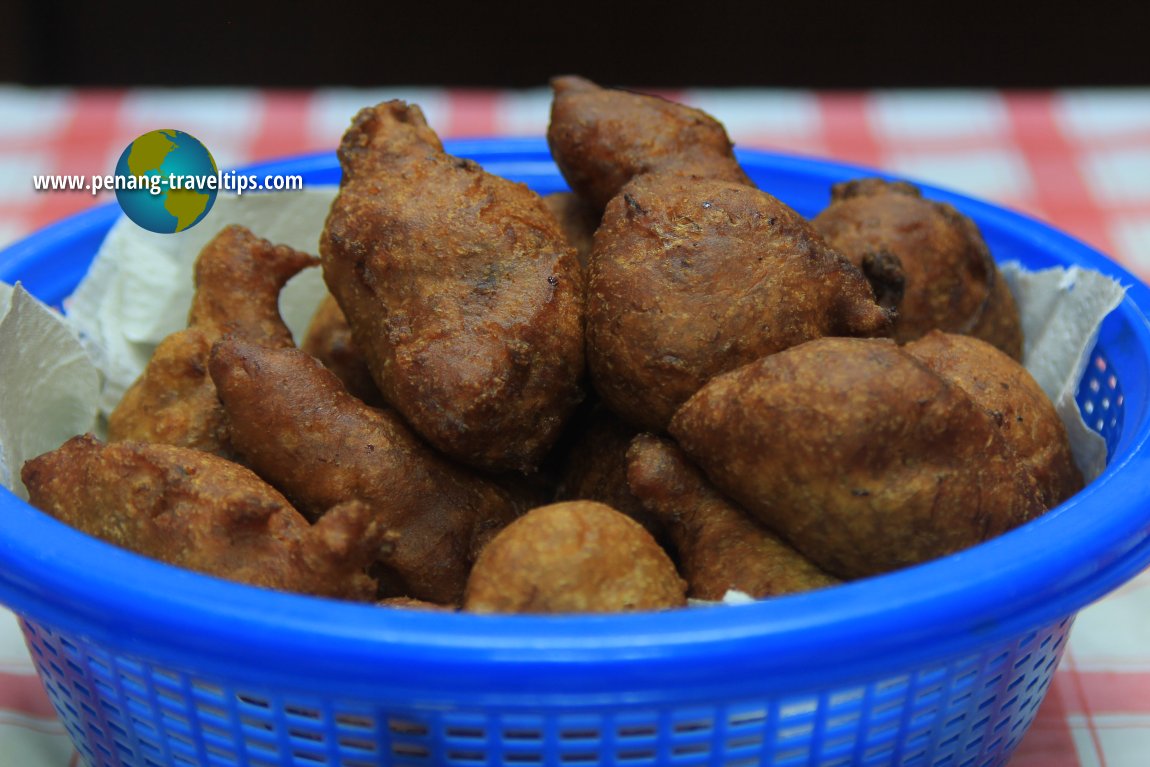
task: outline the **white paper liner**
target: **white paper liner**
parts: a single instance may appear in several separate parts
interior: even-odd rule
[[[730,606],[738,606],[756,603],[758,600],[745,592],[735,589],[728,589],[720,600],[688,599],[688,607],[710,607],[723,605]]]
[[[96,420],[100,376],[73,329],[59,314],[36,299],[19,284],[13,287],[0,282],[0,446],[0,484],[26,499],[27,494],[18,474],[25,461],[55,448],[74,435],[91,430]]]
[[[1074,458],[1087,482],[1099,476],[1105,468],[1107,456],[1106,443],[1100,435],[1085,424],[1076,401],[1076,391],[1096,341],[1102,319],[1121,303],[1126,291],[1119,283],[1099,273],[1077,267],[1048,269],[1034,272],[1025,270],[1016,261],[1002,264],[1001,271],[1019,305],[1024,337],[1023,363],[1054,404],[1067,429]]]
[[[142,229],[123,216],[111,228],[88,273],[67,303],[68,318],[82,335],[94,361],[105,376],[99,406],[104,415],[108,414],[143,370],[158,343],[169,334],[185,327],[193,292],[193,265],[202,247],[225,226],[238,223],[270,241],[317,254],[320,234],[337,188],[319,186],[296,192],[219,196],[206,218],[190,230],[174,234],[156,234]],[[298,342],[326,289],[319,269],[307,269],[291,280],[280,297],[280,310]]]

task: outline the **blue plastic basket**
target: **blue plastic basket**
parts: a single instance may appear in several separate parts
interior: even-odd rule
[[[1108,441],[1111,459],[1105,474],[1068,502],[1033,523],[966,552],[910,569],[824,591],[740,607],[601,617],[493,617],[379,609],[249,588],[169,567],[86,537],[0,490],[0,599],[18,612],[46,689],[88,767],[208,765],[363,767],[370,765],[628,765],[918,765],[964,767],[1004,764],[1030,724],[1059,661],[1075,611],[1131,578],[1150,562],[1150,483],[1146,482],[1150,359],[1150,290],[1097,252],[1031,219],[929,187],[929,195],[951,201],[977,221],[999,260],[1016,259],[1033,268],[1080,263],[1131,285],[1126,299],[1105,323],[1079,399]],[[57,302],[72,290],[118,210],[104,206],[55,225],[0,254],[0,279],[19,280],[46,301]],[[869,171],[807,159],[744,151],[739,157],[754,180],[809,216],[826,205],[831,184]],[[542,140],[477,140],[449,143],[449,150],[545,192],[564,188]],[[303,174],[309,183],[336,182],[336,159],[327,153],[260,166],[255,172]]]

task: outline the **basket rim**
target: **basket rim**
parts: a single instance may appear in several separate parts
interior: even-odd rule
[[[334,674],[353,675],[364,684],[425,690],[490,687],[492,679],[513,676],[538,693],[606,691],[673,677],[684,683],[709,679],[718,663],[756,675],[767,673],[783,688],[798,678],[841,680],[844,668],[858,674],[958,652],[1061,620],[1138,573],[1150,560],[1150,484],[1142,479],[1150,467],[1150,414],[1142,388],[1127,385],[1126,428],[1105,473],[1079,494],[1037,520],[972,549],[911,568],[817,592],[784,597],[738,607],[605,616],[484,616],[383,609],[258,589],[175,568],[95,540],[52,519],[0,487],[0,600],[27,618],[184,666],[194,657],[196,668],[324,681]],[[1127,295],[1107,325],[1130,335],[1141,354],[1150,357],[1150,290],[1133,275],[1092,248],[1029,216],[920,182],[926,195],[951,202],[980,223],[1023,237],[1060,261],[1098,270],[1128,285]],[[0,279],[12,279],[39,259],[102,234],[119,214],[113,203],[67,218],[0,252]],[[556,174],[543,138],[477,138],[444,142],[449,152],[478,160],[494,172],[501,163]],[[737,155],[749,172],[799,175],[824,184],[862,175],[895,176],[859,166],[762,150],[740,150]],[[339,171],[333,152],[323,152],[250,165],[245,171],[319,176]]]

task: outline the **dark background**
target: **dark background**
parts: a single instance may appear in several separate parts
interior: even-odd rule
[[[574,72],[608,84],[657,87],[742,85],[827,88],[958,86],[1022,88],[1150,84],[1150,3],[868,2],[749,3],[694,0],[688,3],[548,3],[324,2],[235,1],[222,8],[189,2],[54,3],[43,0],[0,0],[0,80],[35,85],[255,85],[264,87],[369,86],[404,84],[486,87],[542,86],[552,74]]]

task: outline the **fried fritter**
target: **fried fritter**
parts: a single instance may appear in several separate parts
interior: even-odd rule
[[[467,585],[464,610],[482,613],[600,613],[655,610],[685,606],[685,586],[667,555],[640,525],[604,504],[586,501],[572,501],[535,508],[500,532],[480,554]]]
[[[236,338],[224,338],[212,350],[209,368],[229,420],[233,446],[244,463],[282,492],[309,518],[316,519],[333,505],[355,500],[368,504],[384,525],[400,534],[394,544],[381,553],[377,563],[383,596],[407,596],[442,604],[455,604],[461,598],[471,563],[492,535],[526,508],[507,490],[443,459],[416,438],[394,412],[371,408],[347,392],[337,378],[314,358],[297,349],[267,349]]]
[[[600,404],[589,413],[583,430],[572,446],[563,465],[555,501],[589,500],[603,503],[637,521],[662,544],[665,533],[660,522],[632,493],[628,484],[626,455],[632,440],[639,432]]]
[[[141,376],[135,381],[109,416],[108,425],[109,442],[117,442],[129,440],[186,447],[231,457],[225,419],[205,364],[213,341],[203,328],[190,328],[169,334],[158,344]]]
[[[1052,403],[1025,367],[992,345],[971,336],[944,333],[936,330],[906,345],[905,349],[937,373],[966,392],[974,401],[990,413],[1021,461],[1036,478],[1046,506],[1053,507],[1083,488],[1083,478],[1073,459],[1066,430]]]
[[[1026,470],[990,414],[967,395],[888,339],[821,338],[775,354],[713,379],[676,413],[669,431],[715,485],[827,572],[843,579],[863,577],[926,561],[982,542],[1040,515],[1045,510],[1035,478]]]
[[[580,264],[584,271],[587,269],[594,233],[598,226],[600,217],[592,208],[577,195],[571,192],[560,192],[544,195],[543,200],[558,223],[567,241],[575,250]]]
[[[332,295],[328,294],[321,302],[314,315],[300,348],[320,361],[339,378],[349,392],[367,404],[381,407],[383,399],[361,354],[355,344],[345,316]]]
[[[857,265],[879,253],[897,258],[905,275],[905,286],[892,336],[901,343],[916,339],[932,329],[972,335],[991,343],[1017,360],[1021,357],[1022,339],[1018,308],[975,223],[948,204],[926,200],[916,186],[906,182],[867,178],[834,185],[831,205],[811,221],[828,243]]]
[[[718,491],[672,441],[644,433],[633,440],[627,454],[627,475],[631,491],[649,511],[657,516],[669,531],[679,556],[680,568],[689,586],[688,597],[705,600],[721,600],[728,590],[739,590],[757,599],[818,589],[840,583],[774,534],[756,522]]]
[[[109,417],[108,429],[110,442],[129,440],[190,447],[226,456],[231,455],[223,415],[206,368],[211,345],[225,334],[238,334],[267,345],[291,346],[294,342],[278,311],[279,293],[288,280],[303,269],[318,264],[316,257],[259,238],[240,225],[224,227],[201,251],[194,266],[195,288],[187,329],[171,334],[159,344],[148,365]]]
[[[780,201],[757,189],[729,182],[647,174],[634,180],[609,204],[595,238],[588,284],[587,313],[587,354],[592,380],[598,393],[620,416],[645,429],[663,430],[677,408],[713,376],[769,354],[824,335],[871,336],[888,333],[891,314],[876,304],[872,289],[858,268],[827,247],[802,217]]]
[[[188,317],[189,326],[204,329],[213,340],[228,334],[241,336],[263,344],[284,347],[294,346],[291,332],[284,323],[278,308],[279,295],[287,281],[307,267],[318,265],[318,258],[285,245],[277,245],[258,237],[241,225],[230,225],[221,230],[201,251],[194,269],[194,293]]]
[[[636,176],[656,172],[723,180],[748,185],[752,184],[735,159],[732,144],[722,124],[703,111],[665,100],[659,97],[603,88],[581,77],[564,76],[551,79],[554,94],[547,137],[555,161],[570,187],[596,211],[602,211],[623,186]]]
[[[372,600],[377,584],[365,572],[391,533],[364,503],[354,502],[335,506],[313,527],[280,494],[246,468],[202,451],[167,445],[130,442],[103,444],[88,435],[73,438],[57,449],[25,463],[21,474],[33,505],[72,527],[116,545],[163,562],[250,585],[314,595],[357,600]]]
[[[418,107],[394,101],[360,111],[338,150],[344,179],[328,218],[320,247],[325,279],[347,317],[356,342],[384,396],[423,437],[446,454],[480,468],[531,471],[558,436],[566,417],[581,398],[579,380],[583,372],[582,276],[576,256],[541,198],[527,187],[486,173],[477,163],[445,154]]]

